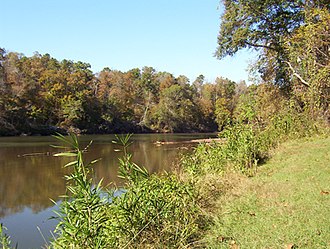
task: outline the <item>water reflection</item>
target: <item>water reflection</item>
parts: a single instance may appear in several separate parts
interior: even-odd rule
[[[49,198],[55,198],[65,192],[65,184],[63,176],[68,171],[60,166],[64,164],[64,158],[55,158],[48,156],[34,156],[18,157],[18,155],[46,151],[48,147],[35,146],[27,147],[19,146],[21,147],[0,147],[0,217],[22,211],[26,207],[31,208],[34,212],[38,212],[52,205]]]
[[[65,183],[63,176],[69,172],[68,169],[61,167],[68,162],[68,158],[53,157],[52,155],[60,150],[48,146],[51,144],[59,144],[53,137],[16,137],[14,138],[0,138],[0,218],[21,211],[26,207],[31,208],[33,212],[38,212],[51,206],[50,198],[56,201],[61,194],[65,193]],[[133,155],[133,161],[139,165],[144,166],[151,172],[159,172],[165,170],[169,170],[173,165],[179,152],[184,152],[187,150],[179,150],[183,147],[185,149],[190,146],[186,144],[181,146],[180,144],[157,146],[155,141],[179,141],[202,137],[210,137],[210,135],[201,134],[185,135],[170,135],[154,134],[152,135],[137,135],[132,138],[133,142],[129,150]],[[97,136],[80,136],[82,146],[87,145],[90,140],[94,141],[85,156],[86,160],[90,161],[100,157],[101,159],[94,167],[94,176],[97,181],[103,178],[105,184],[114,183],[119,186],[123,183],[117,178],[118,161],[118,157],[122,156],[121,152],[113,151],[120,148],[112,143],[114,136],[108,135],[101,135]]]
[[[49,231],[54,229],[56,222],[46,220],[53,215],[53,204],[49,198],[59,202],[59,196],[65,193],[65,186],[64,175],[69,173],[69,169],[62,166],[68,162],[68,158],[55,157],[51,156],[60,150],[50,147],[50,144],[59,144],[53,137],[1,137],[0,142],[0,223],[4,223],[8,228],[13,241],[21,243],[19,248],[38,248],[45,243],[36,227],[40,226],[45,237],[50,237]],[[192,145],[179,143],[159,146],[155,141],[184,141],[199,138],[215,137],[215,134],[179,134],[173,135],[150,134],[146,135],[135,135],[132,139],[133,143],[129,150],[133,155],[133,161],[139,165],[144,166],[151,172],[159,172],[170,169],[175,163],[177,157],[180,152],[184,153]],[[122,152],[115,152],[119,147],[113,144],[114,136],[110,135],[100,135],[96,136],[83,136],[79,138],[83,147],[91,140],[95,141],[84,156],[89,161],[99,158],[103,158],[94,167],[94,180],[104,179],[104,184],[114,183],[118,186],[124,184],[117,178],[118,162],[118,157],[122,156]],[[26,237],[32,242],[27,243]]]

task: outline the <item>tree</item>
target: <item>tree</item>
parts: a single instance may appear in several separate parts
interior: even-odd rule
[[[244,48],[255,49],[262,52],[257,67],[262,76],[266,80],[273,79],[273,82],[281,86],[287,86],[289,83],[287,72],[287,66],[288,54],[285,48],[285,38],[289,37],[301,26],[305,23],[305,17],[304,12],[306,9],[323,7],[329,9],[329,0],[294,0],[290,1],[284,0],[223,0],[225,10],[221,18],[220,31],[218,37],[218,47],[215,55],[220,59],[226,56],[232,56],[239,50]]]
[[[3,65],[5,58],[5,54],[6,54],[5,50],[0,47],[0,84],[3,84],[4,82],[4,69]]]
[[[318,114],[318,110],[326,113],[329,109],[330,97],[330,22],[330,14],[328,10],[324,9],[313,9],[306,12],[306,24],[298,29],[297,30],[294,35],[286,40],[286,49],[289,55],[289,61],[287,61],[292,78],[293,86],[293,90],[296,97],[305,108],[313,112],[314,116]]]
[[[199,75],[192,84],[195,89],[195,90],[200,97],[202,87],[204,83],[205,79],[204,75]]]
[[[161,72],[157,73],[157,79],[159,82],[159,91],[161,92],[165,89],[170,87],[175,84],[176,84],[176,80],[174,76],[171,74],[167,72]]]
[[[141,91],[141,95],[143,99],[142,105],[141,106],[143,110],[143,113],[140,119],[139,125],[142,127],[149,126],[150,114],[151,116],[150,111],[153,106],[154,106],[157,101],[158,103],[159,93],[159,82],[157,79],[156,75],[156,71],[154,68],[150,67],[143,67],[140,82]]]
[[[232,118],[232,114],[235,106],[234,99],[235,91],[236,87],[236,83],[228,79],[219,77],[221,78],[216,78],[215,93],[216,93],[215,100],[215,120],[218,125],[218,130],[222,130],[225,125],[230,123]]]
[[[10,97],[10,92],[9,86],[6,82],[5,75],[6,73],[5,68],[6,56],[6,52],[4,49],[0,48],[0,135],[5,135],[9,134],[14,131],[15,131],[15,127],[9,122],[8,121],[8,108],[9,110],[8,106],[10,105],[9,95]]]
[[[212,130],[216,130],[217,126],[215,122],[215,118],[214,116],[215,112],[216,92],[216,86],[210,83],[206,83],[202,85],[199,103],[203,118],[203,122],[204,124],[208,124],[209,127],[212,127]]]
[[[183,85],[176,84],[166,89],[161,93],[160,100],[159,104],[155,108],[153,120],[154,124],[154,129],[167,132],[175,132],[194,131],[198,130],[199,119],[200,115],[198,105],[194,101],[193,95],[193,91],[189,85]]]

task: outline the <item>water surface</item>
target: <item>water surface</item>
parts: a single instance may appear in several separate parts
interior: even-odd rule
[[[43,236],[47,240],[52,236],[51,232],[56,225],[56,220],[48,220],[53,214],[54,206],[50,199],[60,201],[59,196],[65,193],[65,186],[64,175],[69,173],[69,169],[61,167],[68,162],[68,158],[59,158],[51,155],[61,150],[50,147],[50,144],[60,144],[54,137],[0,137],[0,222],[6,226],[13,242],[18,242],[19,249],[32,248],[41,248],[45,243]],[[185,143],[192,139],[216,137],[216,134],[145,134],[133,136],[129,151],[133,154],[133,161],[139,165],[145,167],[151,172],[161,172],[165,170],[169,171],[175,164],[179,154],[187,152],[194,144]],[[84,147],[93,139],[92,145],[85,154],[86,161],[102,158],[94,167],[94,176],[96,180],[104,179],[104,184],[113,183],[117,185],[124,184],[117,178],[118,159],[123,153],[114,151],[121,148],[111,142],[115,139],[114,135],[86,135],[78,137]],[[174,141],[174,144],[161,145],[156,141]]]

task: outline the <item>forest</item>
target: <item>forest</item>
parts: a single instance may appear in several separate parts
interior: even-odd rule
[[[3,47],[0,51],[0,135],[40,134],[47,135],[57,132],[93,133],[194,132],[220,131],[235,118],[235,112],[248,90],[256,92],[258,88],[269,87],[277,88],[283,98],[290,99],[302,110],[309,110],[316,115],[315,111],[328,115],[329,95],[329,17],[327,1],[319,2],[319,7],[300,1],[289,3],[280,1],[282,5],[268,6],[270,3],[253,3],[249,1],[223,1],[227,11],[223,14],[215,56],[220,59],[234,54],[242,48],[255,50],[260,58],[251,66],[251,74],[256,75],[254,85],[247,87],[246,82],[235,82],[220,76],[213,82],[207,82],[202,74],[192,82],[184,75],[174,77],[170,72],[158,72],[152,67],[134,68],[124,72],[106,67],[101,72],[93,73],[90,64],[80,61],[76,62],[65,59],[60,61],[47,54],[42,55],[37,52],[31,57],[15,52],[7,52]],[[260,12],[266,5],[271,8],[268,14]]]
[[[330,239],[328,214],[329,198],[329,158],[330,110],[330,6],[328,0],[309,1],[301,0],[222,0],[224,11],[221,18],[216,55],[219,59],[233,55],[241,49],[251,49],[258,52],[259,58],[251,67],[257,78],[256,82],[248,86],[243,82],[237,83],[221,78],[209,84],[202,75],[190,84],[185,76],[173,77],[170,73],[156,72],[153,68],[133,69],[125,73],[107,69],[94,76],[88,64],[64,60],[59,62],[48,55],[37,55],[28,58],[16,53],[7,53],[2,49],[1,68],[1,95],[0,110],[1,134],[33,133],[31,129],[44,124],[69,131],[88,132],[117,132],[128,129],[174,132],[220,130],[221,143],[201,144],[190,154],[182,157],[177,170],[159,175],[150,173],[144,168],[132,162],[128,149],[130,136],[118,136],[116,143],[122,145],[124,156],[120,158],[118,175],[126,180],[125,192],[118,197],[109,189],[105,197],[101,182],[95,184],[89,174],[95,161],[84,163],[83,151],[76,136],[56,136],[59,140],[67,144],[68,148],[62,153],[55,155],[74,158],[66,166],[72,168],[73,173],[67,176],[67,193],[59,207],[57,236],[48,248],[290,248],[328,248]],[[2,235],[4,243],[9,248],[8,236]],[[275,148],[283,150],[281,155],[276,157]]]
[[[150,132],[198,132],[215,131],[224,125],[224,120],[231,115],[238,98],[247,88],[245,82],[236,83],[228,79],[219,77],[212,83],[206,82],[202,74],[192,82],[185,76],[174,77],[170,72],[158,72],[152,67],[135,68],[125,72],[105,68],[95,75],[91,70],[90,64],[79,61],[75,62],[68,60],[59,61],[47,54],[42,55],[36,52],[33,56],[28,57],[16,52],[7,52],[1,48],[0,67],[0,135],[40,134],[47,135],[57,132],[94,133],[112,133],[133,132],[137,133]]]

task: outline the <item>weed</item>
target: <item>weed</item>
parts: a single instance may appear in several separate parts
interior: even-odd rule
[[[127,151],[129,137],[122,138],[117,139],[123,147],[124,155],[120,161],[119,176],[123,177],[126,181],[125,192],[123,195],[113,198],[112,204],[108,211],[110,235],[116,243],[112,245],[121,248],[143,248],[147,247],[160,248],[178,248],[183,247],[197,239],[199,210],[195,202],[195,195],[192,186],[179,180],[178,177],[172,174],[166,174],[162,176],[156,175],[149,175],[146,169],[140,167],[130,161],[131,156]]]
[[[2,249],[8,249],[12,248],[10,246],[11,243],[10,238],[6,233],[5,235],[4,230],[7,230],[7,228],[3,226],[2,222],[0,225],[0,246],[2,246]]]
[[[73,168],[73,173],[66,177],[68,184],[67,188],[68,194],[64,196],[57,217],[60,221],[56,229],[58,237],[51,245],[55,248],[135,248],[139,247],[168,248],[182,248],[198,240],[198,225],[201,219],[200,210],[195,201],[195,193],[193,188],[190,184],[180,181],[176,175],[166,174],[162,176],[150,175],[146,169],[133,163],[127,149],[130,144],[130,135],[124,136],[118,136],[115,142],[122,146],[124,155],[119,161],[119,176],[127,181],[121,195],[114,195],[114,191],[101,192],[101,182],[94,187],[92,180],[89,176],[93,162],[85,164],[83,160],[83,153],[75,136],[65,137],[60,135],[56,138],[70,145],[69,152],[60,153],[55,156],[75,157],[75,160],[65,165]]]
[[[58,237],[53,243],[54,248],[100,248],[106,245],[105,228],[107,202],[105,198],[101,198],[101,181],[94,187],[92,180],[89,176],[91,169],[91,167],[96,161],[85,164],[83,158],[83,152],[88,148],[82,149],[79,148],[79,144],[76,136],[72,135],[68,137],[59,135],[55,137],[71,147],[59,147],[61,148],[70,150],[70,152],[65,152],[57,154],[54,156],[73,157],[76,159],[64,166],[67,167],[72,167],[73,171],[70,175],[65,176],[68,183],[67,186],[67,194],[63,196],[63,200],[59,207],[59,211],[56,212],[59,223],[57,226],[55,231]]]

